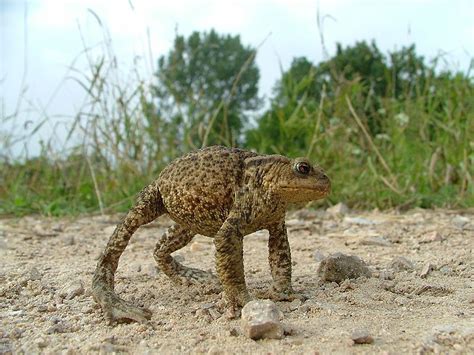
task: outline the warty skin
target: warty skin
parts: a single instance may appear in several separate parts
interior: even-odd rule
[[[120,257],[133,234],[140,226],[151,222],[166,213],[176,224],[168,229],[156,245],[154,256],[159,268],[176,283],[185,285],[216,281],[216,277],[210,273],[183,266],[172,258],[171,253],[184,247],[198,234],[214,238],[217,275],[230,315],[235,315],[250,299],[245,282],[243,259],[243,237],[258,230],[267,229],[269,233],[269,262],[273,282],[270,294],[274,300],[292,300],[295,296],[291,286],[291,256],[285,223],[285,212],[289,204],[316,200],[326,197],[330,191],[330,180],[321,168],[315,167],[305,158],[290,159],[279,155],[262,155],[241,149],[213,146],[189,153],[171,162],[161,173],[158,178],[139,193],[136,203],[117,226],[98,262],[92,284],[93,297],[100,305],[108,322],[128,320],[144,322],[151,318],[151,312],[120,299],[114,290],[114,277]]]

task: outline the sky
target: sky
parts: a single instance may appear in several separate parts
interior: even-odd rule
[[[186,1],[182,0],[164,1],[136,0],[0,0],[0,132],[14,130],[17,135],[47,115],[54,118],[42,127],[40,133],[46,137],[57,127],[58,122],[67,124],[84,103],[84,91],[72,78],[78,78],[89,66],[83,49],[93,47],[92,57],[112,48],[124,75],[137,63],[143,78],[152,81],[157,58],[170,50],[176,33],[187,36],[194,31],[208,31],[213,28],[219,33],[240,34],[243,44],[259,48],[256,60],[260,71],[260,95],[269,98],[271,89],[280,76],[282,68],[287,69],[294,57],[305,56],[316,63],[326,58],[321,41],[321,29],[328,54],[333,54],[337,42],[347,45],[363,40],[375,40],[381,51],[385,53],[415,43],[418,53],[428,58],[442,55],[442,67],[466,72],[474,53],[474,0],[250,0],[232,1],[214,0]],[[15,121],[3,119],[16,112],[17,108],[21,108]],[[111,46],[104,46],[104,32],[111,39]],[[318,29],[318,13],[321,25]]]

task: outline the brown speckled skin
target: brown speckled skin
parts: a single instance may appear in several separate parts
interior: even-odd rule
[[[171,253],[183,247],[190,242],[195,234],[213,237],[216,249],[216,267],[225,298],[230,310],[239,310],[249,299],[244,277],[243,254],[243,236],[265,228],[269,231],[269,261],[273,282],[271,295],[276,299],[291,299],[293,292],[291,286],[291,257],[285,224],[285,210],[290,203],[311,201],[326,197],[330,190],[330,181],[321,168],[312,167],[305,158],[291,159],[276,155],[263,155],[239,149],[216,146],[195,151],[175,160],[163,170],[157,180],[142,190],[135,205],[116,228],[99,260],[92,283],[93,296],[101,306],[109,322],[127,319],[143,322],[151,317],[151,312],[134,306],[120,299],[114,292],[114,275],[121,255],[133,233],[142,225],[150,222],[166,212],[175,223],[156,245],[154,256],[160,269],[175,282],[185,284],[215,280],[215,276],[200,270],[184,267],[172,258]],[[305,164],[310,167],[306,174],[297,171],[298,164]]]

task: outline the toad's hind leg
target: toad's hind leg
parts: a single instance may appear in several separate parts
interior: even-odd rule
[[[162,214],[166,212],[159,190],[155,182],[142,190],[138,197],[135,205],[130,210],[121,223],[119,223],[109,240],[104,252],[100,256],[95,272],[92,283],[92,294],[94,298],[100,305],[104,312],[106,319],[110,322],[125,320],[133,320],[139,322],[145,322],[151,318],[151,312],[146,309],[139,308],[121,299],[114,291],[114,278],[118,265],[120,257],[134,232],[142,225],[149,223]]]
[[[156,245],[154,253],[154,257],[161,271],[169,277],[174,283],[184,285],[208,284],[211,282],[213,286],[218,286],[218,278],[211,273],[198,269],[183,266],[170,255],[175,251],[180,249],[187,245],[191,241],[194,236],[194,233],[178,225],[173,225],[166,231],[161,239]]]

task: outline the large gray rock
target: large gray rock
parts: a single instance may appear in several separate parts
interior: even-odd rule
[[[363,260],[355,256],[347,255],[338,252],[329,256],[322,260],[318,269],[318,274],[323,281],[334,282],[339,283],[347,279],[353,279],[364,276],[365,277],[371,277],[371,272]]]
[[[241,321],[243,333],[248,337],[254,340],[266,338],[269,339],[281,339],[283,336],[283,328],[280,322],[280,312],[276,306],[275,303],[269,300],[255,300],[249,302],[243,307]]]

